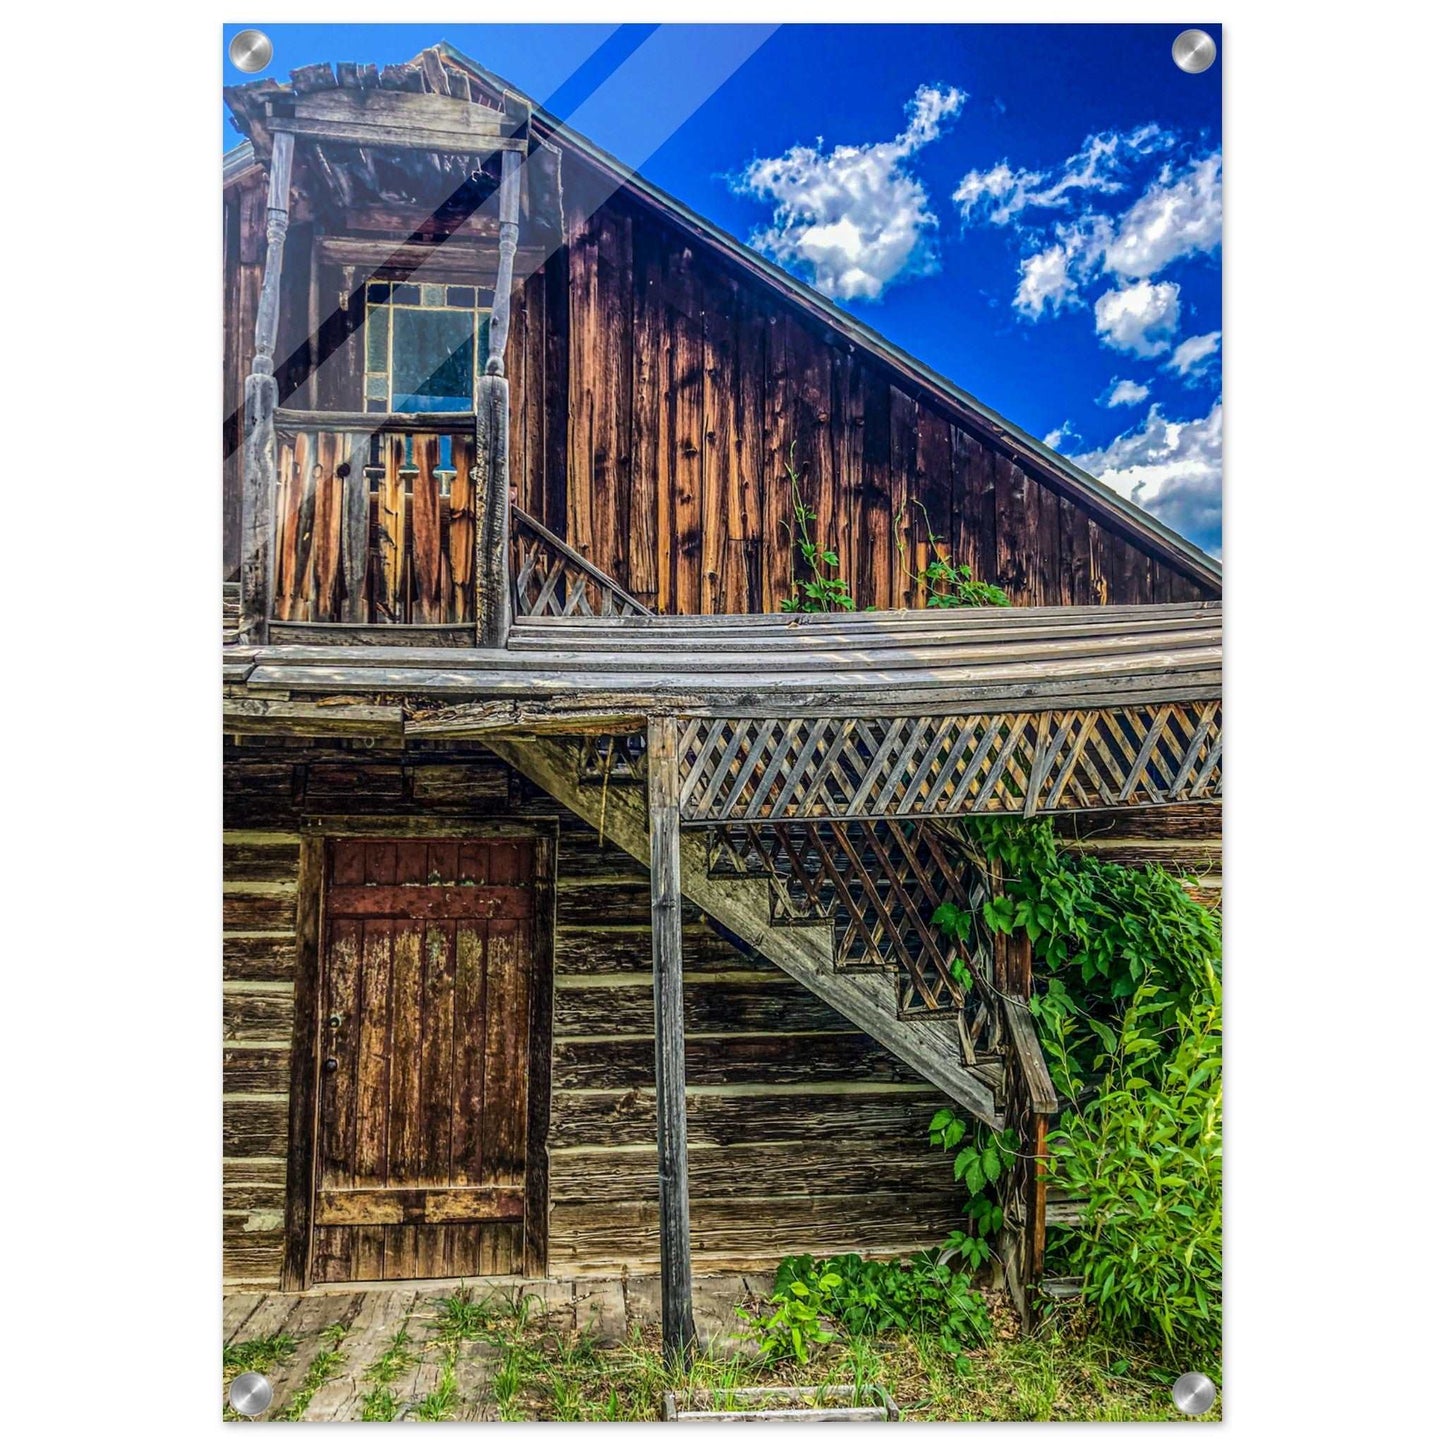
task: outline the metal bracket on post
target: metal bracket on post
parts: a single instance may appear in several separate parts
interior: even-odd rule
[[[651,877],[651,914],[653,954],[663,1342],[666,1353],[674,1360],[689,1360],[695,1350],[690,1245],[690,1211],[687,1166],[682,957],[678,720],[671,714],[648,719],[648,777]]]

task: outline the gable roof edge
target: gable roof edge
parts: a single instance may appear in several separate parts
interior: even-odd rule
[[[488,85],[523,96],[533,108],[534,119],[621,183],[784,292],[840,334],[880,356],[921,385],[972,416],[980,426],[1058,482],[1065,492],[1075,492],[1110,514],[1123,525],[1145,537],[1204,585],[1222,588],[1223,564],[1146,511],[1043,443],[805,283],[650,182],[511,84],[444,40],[437,47]]]
[[[624,189],[785,295],[823,325],[880,358],[921,389],[964,414],[969,422],[1051,481],[1060,490],[1103,513],[1203,586],[1223,590],[1222,563],[1145,510],[1036,438],[804,282],[649,181],[501,77],[444,40],[434,48],[487,85],[525,101],[552,139],[565,142]],[[244,141],[223,155],[224,184],[237,180],[254,158],[252,143]]]

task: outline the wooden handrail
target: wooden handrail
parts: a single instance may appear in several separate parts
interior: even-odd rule
[[[430,435],[434,434],[475,433],[476,415],[472,412],[381,413],[298,410],[276,408],[274,415],[276,430],[290,433],[302,431],[353,432],[371,433],[396,432]]]
[[[1051,1118],[1059,1113],[1059,1103],[1038,1038],[1031,1012],[1021,999],[1006,995],[997,995],[1009,1047],[1018,1061],[1019,1075],[1026,1090],[1029,1112]]]
[[[619,612],[652,615],[651,610],[633,597],[607,574],[571,547],[562,539],[514,503],[511,509],[515,531],[528,533],[556,553],[571,567],[582,573],[617,601]]]
[[[1050,1120],[1058,1115],[1059,1103],[1027,1004],[1018,996],[999,993],[994,998],[1001,1014],[1005,1042],[1003,1104],[1005,1127],[1015,1131],[1020,1152],[1008,1167],[999,1190],[1005,1218],[1003,1243],[1006,1280],[1015,1304],[1030,1328],[1034,1319],[1034,1293],[1043,1276],[1047,1206],[1047,1138]]]

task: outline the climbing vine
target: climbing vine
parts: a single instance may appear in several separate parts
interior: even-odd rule
[[[818,514],[803,501],[800,475],[794,465],[795,443],[784,468],[791,490],[793,516],[787,526],[795,557],[802,558],[803,573],[792,578],[789,594],[781,603],[781,611],[814,613],[858,610],[848,580],[841,575],[839,554],[818,542],[811,528]],[[921,503],[915,503],[923,514],[931,556],[920,574],[908,571],[907,545],[902,534],[903,515],[895,517],[895,542],[904,576],[922,592],[928,608],[951,608],[1011,605],[1007,593],[996,585],[975,579],[970,567],[955,560],[931,527]]]
[[[796,446],[795,442],[790,448],[785,470],[790,484],[794,515],[787,527],[795,554],[801,554],[806,574],[792,578],[789,596],[781,602],[781,611],[815,613],[856,610],[856,603],[846,579],[839,575],[840,562],[836,551],[818,545],[809,526],[817,520],[817,514],[804,503],[801,491],[801,479],[793,463]]]
[[[902,533],[903,516],[895,517],[895,543],[905,575],[922,590],[927,608],[955,608],[989,606],[1011,606],[1008,594],[1000,587],[974,578],[970,567],[955,560],[938,535],[934,533],[926,509],[916,499],[914,503],[922,515],[930,556],[921,573],[910,573],[907,567],[907,545]]]
[[[977,915],[948,902],[936,909],[932,925],[963,945],[980,930],[1029,938],[1033,961],[1032,1015],[1064,1111],[1048,1142],[1051,1180],[1082,1199],[1080,1225],[1063,1243],[1050,1246],[1067,1270],[1082,1277],[1082,1294],[1106,1331],[1154,1333],[1167,1345],[1218,1355],[1220,1326],[1222,1161],[1220,996],[1221,934],[1218,916],[1192,898],[1181,881],[1158,867],[1128,867],[1061,847],[1050,819],[968,819],[960,845],[978,867],[1003,881]],[[875,1267],[885,1273],[867,1286],[872,1300],[881,1286],[906,1291],[954,1261],[968,1273],[987,1262],[1003,1218],[995,1189],[1020,1148],[1016,1137],[943,1107],[930,1121],[930,1143],[951,1153],[955,1178],[968,1198],[961,1227],[933,1254]],[[789,1354],[820,1338],[821,1318],[840,1315],[854,1298],[843,1260],[786,1262],[764,1347]],[[781,608],[790,612],[855,611],[856,604],[835,552],[816,542],[791,451],[786,469],[793,496],[792,541],[803,566]],[[900,564],[929,607],[1008,606],[1008,595],[953,559],[923,514],[930,555],[920,574],[909,572],[901,516],[894,521]],[[951,1286],[957,1339],[968,1335],[966,1273]],[[967,990],[976,984],[961,958],[953,972]]]
[[[1030,939],[1035,983],[1029,1006],[1064,1110],[1049,1140],[1050,1181],[1082,1201],[1080,1226],[1050,1246],[1064,1271],[1080,1277],[1083,1298],[1109,1333],[1154,1333],[1167,1347],[1218,1355],[1222,1272],[1222,1189],[1220,988],[1221,938],[1218,916],[1191,898],[1182,882],[1157,867],[1128,867],[1061,849],[1051,820],[969,820],[965,846],[976,863],[1002,877],[1002,891],[983,905],[977,926]],[[931,1142],[959,1150],[972,1210],[979,1200],[972,1157],[989,1130],[955,1119],[940,1132],[941,1114],[932,1121]],[[935,925],[956,932],[958,920],[940,908]]]

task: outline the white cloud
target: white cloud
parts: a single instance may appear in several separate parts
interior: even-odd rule
[[[1107,346],[1143,357],[1155,356],[1169,349],[1170,341],[1179,324],[1179,286],[1173,282],[1154,283],[1141,280],[1130,286],[1104,293],[1095,303],[1095,330]]]
[[[1114,239],[1105,253],[1104,264],[1113,274],[1133,278],[1153,277],[1175,259],[1216,248],[1222,239],[1222,197],[1221,156],[1218,151],[1197,161],[1177,180],[1167,164],[1153,184],[1117,221]]]
[[[1207,363],[1220,351],[1221,332],[1215,331],[1183,340],[1175,349],[1171,357],[1164,365],[1166,370],[1173,371],[1186,380],[1196,377],[1207,368]]]
[[[1096,264],[1109,240],[1107,221],[1103,217],[1089,216],[1075,224],[1060,224],[1055,227],[1056,243],[1021,260],[1019,284],[1012,302],[1014,308],[1032,320],[1037,320],[1047,308],[1056,314],[1065,307],[1084,304],[1079,296],[1080,278]]]
[[[1061,426],[1048,432],[1043,439],[1044,445],[1055,451],[1064,452],[1066,448],[1083,442],[1083,438],[1067,419]]]
[[[1151,123],[1128,133],[1108,132],[1088,136],[1080,150],[1056,167],[1041,171],[1013,168],[1006,159],[985,171],[974,170],[962,178],[952,197],[965,223],[985,220],[1002,226],[1029,208],[1055,209],[1069,204],[1077,193],[1110,193],[1122,190],[1124,170],[1137,158],[1174,144],[1174,135]]]
[[[958,114],[967,96],[955,87],[920,86],[908,103],[906,128],[891,140],[858,146],[837,145],[825,154],[821,144],[794,146],[778,158],[755,158],[733,185],[735,190],[773,203],[772,225],[753,233],[750,243],[783,264],[802,270],[817,289],[833,299],[878,299],[888,285],[905,274],[927,273],[935,263],[927,233],[937,225],[924,186],[906,171],[904,162],[939,136],[944,121]]]
[[[1012,303],[1015,308],[1035,320],[1047,309],[1055,311],[1077,298],[1077,283],[1071,274],[1069,254],[1063,245],[1056,245],[1023,260],[1020,265],[1020,280]]]
[[[1109,408],[1136,405],[1147,399],[1150,393],[1150,386],[1128,379],[1113,378],[1102,404]]]
[[[1131,132],[1091,135],[1077,153],[1052,170],[1015,169],[1007,160],[965,176],[952,195],[965,226],[985,222],[1011,226],[1031,248],[1021,255],[1012,308],[1030,322],[1086,304],[1086,295],[1101,281],[1113,289],[1095,299],[1096,328],[1104,344],[1148,358],[1165,354],[1178,322],[1178,287],[1172,281],[1143,288],[1128,283],[1149,283],[1176,259],[1218,248],[1222,233],[1221,157],[1218,151],[1182,167],[1166,162],[1142,195],[1120,213],[1111,216],[1095,208],[1100,198],[1123,190],[1142,157],[1175,147],[1178,138],[1155,124]],[[1031,209],[1071,209],[1074,214],[1054,225],[1052,242],[1023,215]],[[1207,358],[1183,350],[1181,376],[1190,376],[1195,365]]]
[[[1222,507],[1222,404],[1217,400],[1207,416],[1187,421],[1167,420],[1156,403],[1140,426],[1115,438],[1107,447],[1073,456],[1072,460],[1120,494],[1131,499],[1170,526],[1217,554],[1221,537]]]

